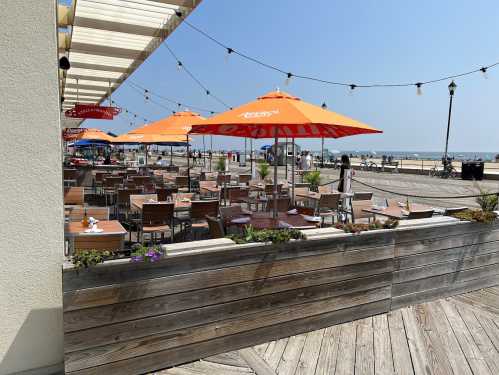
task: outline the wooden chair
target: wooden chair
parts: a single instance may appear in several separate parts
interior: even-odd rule
[[[216,181],[210,181],[204,180],[199,182],[200,192],[201,195],[211,197],[218,197],[219,193],[219,191],[215,192],[211,189],[218,187]]]
[[[114,199],[117,193],[117,190],[123,183],[124,178],[119,176],[108,176],[104,178],[103,185],[103,192],[106,198],[106,206],[108,202],[108,196],[110,199],[110,203],[113,204],[113,203],[115,199]]]
[[[95,173],[94,184],[96,194],[97,192],[97,188],[101,188],[102,190],[103,182],[105,177],[110,176],[110,173],[106,172],[97,172]]]
[[[433,216],[433,210],[427,210],[423,211],[413,211],[409,212],[409,214],[407,218],[408,220],[417,219],[429,218]]]
[[[271,196],[273,195],[274,187],[274,185],[272,184],[266,184],[264,188],[264,191],[266,195]],[[283,185],[281,184],[277,184],[277,192],[279,196],[282,192],[282,189]]]
[[[174,193],[178,193],[178,188],[160,187],[162,188],[156,188],[156,193],[158,197],[158,201],[164,202],[162,201],[168,201],[168,198],[172,198],[173,199],[172,197]]]
[[[303,203],[309,200],[308,199],[304,197],[298,196],[298,194],[304,194],[304,195],[308,194],[310,190],[309,188],[309,184],[305,184],[306,186],[297,186],[298,184],[295,184],[295,202],[300,202],[301,204],[305,204]],[[300,184],[300,185],[304,185],[302,184]]]
[[[158,201],[158,197],[157,194],[131,194],[130,197],[130,212],[138,213],[141,210],[139,210],[134,206],[134,202],[144,202],[152,200],[154,201]]]
[[[122,210],[124,211],[125,221],[128,216],[128,212],[130,208],[130,195],[137,195],[141,193],[142,192],[138,189],[118,189],[117,193],[116,212],[117,217],[120,217],[120,214]]]
[[[190,225],[191,229],[200,229],[207,228],[208,224],[206,220],[206,216],[217,216],[219,209],[219,200],[200,200],[191,202],[190,219]]]
[[[352,206],[352,222],[355,223],[359,221],[361,219],[368,219],[368,222],[375,216],[371,213],[365,212],[362,210],[367,209],[372,207],[372,201],[370,200],[352,200],[351,204]]]
[[[67,205],[79,205],[83,206],[84,204],[84,187],[69,187],[64,189],[64,204]]]
[[[211,238],[215,239],[217,238],[221,238],[225,237],[225,233],[223,225],[222,220],[212,216],[207,215],[206,218],[208,225]]]
[[[189,180],[188,176],[176,176],[175,179],[175,183],[178,189],[188,189],[189,187]]]
[[[341,197],[341,194],[337,193],[322,193],[318,202],[317,208],[318,212],[317,212],[321,218],[323,226],[326,217],[331,217],[331,224],[334,224],[334,217],[338,216]]]
[[[167,173],[168,172],[178,173],[179,171],[179,167],[177,166],[167,166],[166,169]]]
[[[87,213],[87,217],[92,217],[98,220],[106,221],[109,220],[109,207],[74,207],[70,212],[68,216],[68,220],[73,222],[82,221],[84,216],[85,212]]]
[[[249,174],[240,174],[238,177],[238,182],[239,184],[243,184],[248,185],[251,180],[252,176]]]
[[[246,204],[248,209],[251,209],[251,205],[254,201],[249,196],[249,189],[242,189],[238,188],[240,189],[229,189],[228,192],[228,198],[230,202],[231,205],[235,203],[238,204]]]
[[[219,173],[217,176],[217,185],[219,186],[223,186],[224,184],[224,178],[227,185],[230,184],[231,180],[231,175],[229,174],[225,174]]]
[[[352,200],[355,201],[360,201],[371,200],[373,196],[373,193],[371,192],[354,192]]]
[[[297,206],[293,208],[297,210],[298,214],[310,216],[314,216],[315,214],[315,209],[311,207]]]
[[[229,221],[234,218],[239,217],[246,215],[251,215],[251,212],[245,210],[240,206],[233,205],[235,206],[231,206],[221,207],[219,208],[220,212],[220,215],[224,223],[228,222]]]
[[[137,187],[143,187],[146,183],[150,183],[152,182],[152,178],[149,176],[134,175],[132,178],[133,184],[134,182]]]
[[[289,210],[290,204],[290,198],[288,197],[280,197],[282,198],[277,198],[276,202],[277,206],[277,211],[280,212],[286,212]],[[269,197],[266,208],[269,212],[273,211],[274,205],[274,199]]]
[[[142,235],[142,244],[144,240],[144,234],[149,234],[151,238],[151,242],[155,243],[156,240],[155,235],[160,233],[163,240],[165,232],[171,231],[170,232],[171,241],[174,242],[174,226],[173,222],[174,216],[174,203],[144,203],[142,211],[141,229]]]

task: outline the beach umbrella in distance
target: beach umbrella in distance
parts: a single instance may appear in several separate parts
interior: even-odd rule
[[[103,131],[93,128],[87,128],[77,135],[76,140],[85,140],[89,141],[98,142],[108,143],[112,142],[114,138]]]
[[[179,111],[165,118],[130,131],[129,134],[145,134],[173,135],[184,136],[187,147],[187,155],[189,155],[189,144],[187,138],[193,123],[201,123],[206,119],[197,113],[189,111]],[[189,183],[189,192],[190,190],[190,160],[187,156],[187,167]],[[171,163],[172,161],[173,147],[171,145]]]
[[[193,124],[192,131],[198,134],[207,134],[255,138],[274,138],[274,143],[277,150],[278,138],[291,138],[294,145],[294,138],[337,138],[359,134],[382,133],[382,131],[345,116],[306,102],[285,92],[275,91],[264,95],[253,101],[230,110],[216,115],[198,124]],[[274,202],[277,197],[277,160],[274,161],[274,190],[273,194]],[[276,204],[274,204],[274,218],[277,218]],[[294,180],[294,170],[291,176]],[[294,197],[294,183],[293,185],[293,199]],[[294,167],[294,159],[291,167]]]

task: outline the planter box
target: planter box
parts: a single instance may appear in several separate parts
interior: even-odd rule
[[[156,263],[131,263],[126,260],[111,261],[76,274],[70,265],[65,267],[63,275],[64,301],[65,361],[66,373],[89,374],[133,374],[146,372],[352,320],[383,313],[399,307],[499,284],[499,226],[461,222],[451,218],[443,217],[403,222],[397,230],[381,230],[352,235],[333,229],[306,230],[308,240],[282,244],[251,244],[237,245],[226,239],[194,242],[188,244],[168,245],[166,259]]]

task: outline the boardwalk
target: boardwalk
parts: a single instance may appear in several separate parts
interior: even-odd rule
[[[286,375],[395,374],[399,375],[414,374],[494,375],[499,373],[499,286],[454,297],[408,307],[385,314],[350,322],[236,351],[215,356],[156,373],[158,375],[198,375],[205,374],[228,375],[248,374],[267,375],[277,374]]]

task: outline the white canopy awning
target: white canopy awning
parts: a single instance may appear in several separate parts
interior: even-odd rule
[[[78,98],[78,102],[99,104],[118,88],[123,81],[167,38],[190,12],[199,4],[202,0],[73,0],[72,7],[58,5],[58,26],[67,30],[59,32],[59,55],[68,57],[71,66],[69,70],[60,72],[60,84],[61,96],[64,100],[61,107],[63,111],[72,107]],[[176,14],[181,12],[181,18]]]

